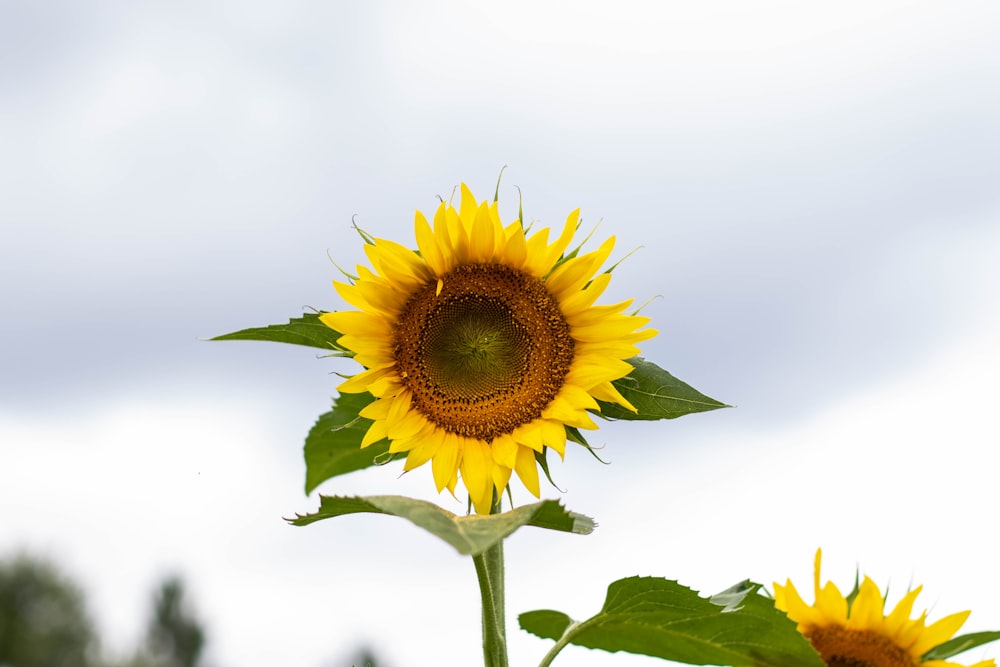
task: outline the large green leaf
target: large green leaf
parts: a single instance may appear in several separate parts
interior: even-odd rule
[[[319,317],[324,313],[306,313],[302,317],[290,319],[287,324],[278,324],[246,329],[214,337],[208,340],[249,340],[279,342],[315,347],[329,351],[334,350],[343,350],[336,344],[342,334],[320,322]]]
[[[923,661],[934,660],[946,660],[960,653],[994,641],[1000,640],[1000,631],[983,631],[955,637],[933,648],[923,656]]]
[[[324,519],[355,513],[379,513],[401,517],[439,537],[463,554],[476,556],[483,553],[521,527],[527,525],[580,534],[589,534],[594,528],[593,519],[567,510],[557,501],[547,500],[499,514],[459,516],[445,510],[430,502],[399,496],[339,497],[320,496],[321,504],[317,512],[296,517],[288,521],[295,525],[302,526]]]
[[[599,401],[601,415],[612,419],[635,420],[651,420],[670,419],[694,413],[730,407],[699,392],[655,364],[640,357],[635,357],[628,360],[634,370],[625,377],[613,382],[617,390],[638,410],[634,413],[616,404]]]
[[[375,399],[370,393],[357,394],[342,394],[334,400],[332,410],[321,415],[307,435],[304,450],[306,469],[305,491],[308,495],[322,482],[333,477],[372,466],[387,459],[389,444],[387,439],[362,449],[360,444],[372,421],[358,416],[359,411]]]
[[[746,581],[710,599],[701,597],[694,591],[674,581],[648,577],[632,577],[611,583],[602,612],[576,625],[563,613],[549,610],[531,611],[519,616],[520,627],[537,636],[589,648],[597,648],[612,652],[623,651],[691,664],[730,665],[734,667],[824,667],[823,661],[786,615],[774,607],[772,600],[757,593],[760,586]]]

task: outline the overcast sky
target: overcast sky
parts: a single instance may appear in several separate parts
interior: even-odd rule
[[[371,233],[412,245],[413,209],[429,212],[463,180],[481,197],[491,196],[502,165],[501,213],[513,219],[521,190],[526,217],[557,226],[572,208],[618,240],[616,258],[639,247],[617,270],[607,301],[635,296],[661,332],[644,354],[707,394],[739,407],[665,423],[608,425],[593,437],[610,467],[572,449],[554,472],[570,508],[597,517],[601,527],[589,538],[526,531],[510,540],[508,590],[513,664],[537,664],[548,645],[515,629],[517,612],[552,607],[582,618],[599,609],[608,582],[632,574],[667,576],[712,593],[746,577],[767,583],[790,575],[808,585],[813,551],[825,547],[829,575],[848,585],[857,562],[898,591],[921,581],[936,615],[973,608],[969,629],[1000,629],[995,563],[1000,325],[1000,9],[993,2],[662,2],[575,3],[35,2],[0,2],[0,556],[24,549],[55,556],[86,583],[100,625],[119,651],[139,637],[148,590],[165,571],[183,573],[209,626],[212,665],[340,667],[362,641],[374,646],[390,666],[475,664],[480,658],[478,596],[471,562],[401,521],[363,515],[292,529],[280,518],[317,505],[302,495],[301,439],[350,367],[286,345],[202,342],[199,338],[342,305],[329,282],[363,258],[351,217]],[[383,467],[326,483],[324,493],[398,493],[430,498],[459,513],[465,505],[433,494],[429,469],[401,478]],[[569,649],[561,660],[573,665],[656,664],[648,659]]]

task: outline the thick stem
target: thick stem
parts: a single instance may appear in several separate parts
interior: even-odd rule
[[[485,667],[508,667],[505,622],[504,569],[503,543],[502,540],[483,553],[473,557],[481,592],[484,662]],[[500,503],[498,499],[491,513],[500,513]]]

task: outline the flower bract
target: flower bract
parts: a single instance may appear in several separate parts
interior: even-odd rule
[[[632,300],[610,305],[594,305],[611,280],[610,270],[598,273],[615,246],[612,237],[590,252],[570,248],[579,223],[579,210],[573,211],[553,240],[547,227],[528,234],[520,219],[502,224],[496,203],[479,202],[463,183],[459,209],[443,201],[430,223],[418,210],[415,219],[416,250],[389,240],[369,237],[364,249],[371,267],[358,266],[356,279],[333,284],[343,299],[357,309],[322,314],[321,321],[343,334],[339,341],[365,369],[339,386],[341,393],[370,392],[376,399],[359,413],[372,421],[361,446],[389,439],[389,452],[406,453],[405,471],[430,462],[437,490],[455,490],[460,478],[477,512],[488,513],[514,473],[534,496],[540,495],[537,458],[549,447],[564,457],[568,428],[596,429],[590,413],[599,411],[598,399],[635,410],[612,383],[633,369],[625,360],[639,353],[636,344],[655,335],[646,317],[625,313]]]
[[[876,584],[866,576],[856,590],[856,595],[844,596],[833,582],[820,585],[821,551],[817,550],[814,569],[814,604],[806,604],[790,580],[784,586],[775,582],[775,605],[798,624],[798,629],[811,643],[829,667],[964,667],[958,663],[942,660],[923,660],[927,652],[953,637],[969,616],[969,611],[951,614],[927,626],[925,610],[916,618],[911,618],[912,609],[921,587],[909,591],[889,613],[885,613],[885,599]],[[995,661],[990,659],[976,663],[970,667],[995,667]]]

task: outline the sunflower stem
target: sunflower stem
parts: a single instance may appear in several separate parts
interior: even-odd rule
[[[504,567],[503,540],[479,555],[473,556],[481,593],[484,661],[485,667],[508,667],[505,622]],[[497,498],[490,514],[500,513],[500,502]]]

